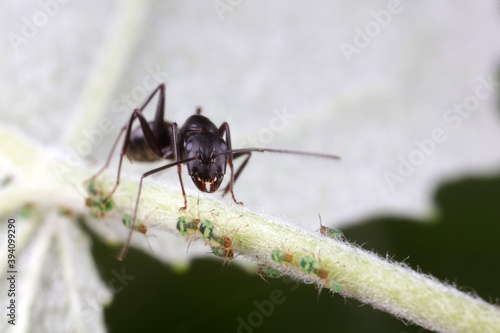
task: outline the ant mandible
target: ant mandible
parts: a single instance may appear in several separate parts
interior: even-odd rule
[[[117,176],[115,185],[103,202],[107,201],[113,194],[119,185],[122,162],[125,155],[131,160],[149,162],[165,159],[173,159],[174,162],[149,171],[142,175],[139,184],[129,235],[118,259],[123,260],[128,250],[135,224],[143,180],[144,178],[176,165],[185,205],[179,210],[187,210],[187,201],[181,174],[181,164],[186,163],[189,175],[196,186],[200,191],[210,193],[215,192],[221,184],[226,171],[226,164],[230,169],[230,181],[223,194],[230,192],[234,203],[243,204],[236,200],[233,190],[234,184],[248,162],[252,152],[270,152],[295,154],[334,159],[341,159],[335,155],[288,150],[260,148],[254,148],[232,149],[230,131],[228,123],[224,122],[219,128],[206,117],[201,114],[201,109],[197,107],[196,114],[189,117],[180,129],[176,122],[169,122],[164,120],[165,96],[165,84],[161,83],[139,107],[135,109],[126,125],[122,127],[104,166],[86,182],[92,181],[108,167],[121,135],[126,131],[125,138],[120,155]],[[158,91],[159,97],[154,120],[149,123],[141,113]],[[247,156],[238,169],[234,173],[233,160],[242,156]],[[132,125],[137,118],[141,126],[132,131]]]

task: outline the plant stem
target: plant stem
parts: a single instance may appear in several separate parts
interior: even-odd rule
[[[190,197],[188,203],[192,214],[197,215],[199,211],[202,219],[212,220],[229,231],[239,229],[233,238],[233,250],[254,260],[266,258],[270,262],[270,252],[274,249],[280,249],[294,256],[292,263],[286,265],[286,272],[307,280],[313,279],[320,284],[326,283],[313,274],[306,274],[300,268],[300,259],[307,255],[321,262],[321,267],[328,271],[328,277],[334,279],[342,288],[342,295],[355,298],[403,319],[411,321],[426,328],[440,332],[500,332],[500,309],[482,300],[462,292],[429,276],[418,273],[401,264],[389,261],[346,242],[330,239],[313,232],[307,231],[274,218],[253,213],[243,207],[208,198],[201,198],[198,209],[196,199]],[[162,224],[164,229],[177,233],[176,224],[178,217],[183,216],[178,210],[183,202],[180,192],[152,182],[146,182],[141,196],[141,211],[148,216],[148,224]],[[123,186],[114,198],[116,207],[121,207],[126,210],[130,208],[130,202],[137,189],[136,182],[123,181]],[[103,177],[107,179],[102,190],[111,190],[112,178]]]

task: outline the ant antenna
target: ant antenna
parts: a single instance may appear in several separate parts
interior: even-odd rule
[[[234,149],[225,151],[217,154],[216,156],[227,154],[237,154],[241,153],[260,152],[269,152],[278,153],[291,154],[309,156],[313,157],[326,158],[340,160],[341,158],[340,156],[329,154],[309,152],[292,150],[279,149],[261,148],[243,148],[241,149]]]

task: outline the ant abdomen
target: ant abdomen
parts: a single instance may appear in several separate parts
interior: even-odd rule
[[[167,130],[164,134],[158,141],[163,143],[161,148],[161,154],[156,153],[146,139],[143,131],[140,126],[136,128],[131,132],[129,145],[127,149],[127,155],[131,160],[141,162],[151,162],[161,160],[166,158],[171,159],[173,158],[173,154],[171,146],[171,139],[169,134],[172,126],[170,122],[164,122],[164,125]],[[148,122],[151,129],[153,128],[153,122]]]

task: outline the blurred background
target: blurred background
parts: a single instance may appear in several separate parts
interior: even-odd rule
[[[341,162],[271,154],[254,154],[235,187],[236,197],[254,211],[283,217],[309,230],[318,229],[318,211],[326,225],[342,229],[348,240],[388,257],[498,304],[500,248],[497,241],[500,218],[500,118],[498,91],[500,46],[498,0],[478,3],[391,1],[322,1],[306,5],[300,2],[224,0],[168,1],[6,1],[0,16],[1,38],[0,123],[22,132],[43,146],[98,166],[102,165],[121,126],[131,113],[161,81],[167,83],[166,119],[182,124],[198,106],[218,126],[227,120],[231,128],[233,146],[294,149],[341,155]],[[131,250],[125,263],[113,259],[116,249],[108,246],[86,226],[93,221],[82,215],[77,225],[92,237],[92,252],[102,281],[108,285],[122,269],[134,277],[115,293],[113,303],[104,310],[105,325],[110,332],[171,331],[271,332],[280,329],[295,333],[307,330],[365,332],[426,332],[358,302],[324,292],[318,297],[315,287],[283,279],[265,283],[251,269],[232,264],[228,267],[199,251],[192,252],[188,271],[157,260],[154,253]],[[281,290],[286,300],[268,312],[258,309],[274,290]],[[162,164],[125,163],[123,173],[137,175]],[[158,174],[156,180],[178,186],[175,171]],[[154,118],[155,100],[144,112],[149,119]],[[181,238],[177,252],[184,256],[185,244]],[[199,195],[190,183],[187,192]]]

